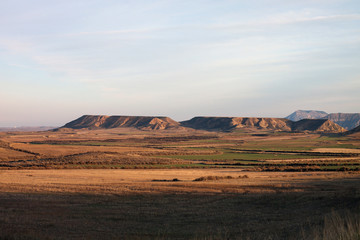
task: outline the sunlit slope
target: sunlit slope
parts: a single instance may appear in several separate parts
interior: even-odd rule
[[[161,117],[139,116],[116,116],[94,115],[85,115],[81,117],[64,125],[63,128],[70,128],[75,129],[88,128],[92,129],[101,128],[108,128],[131,127],[141,129],[158,130],[181,127],[179,123],[167,117]]]

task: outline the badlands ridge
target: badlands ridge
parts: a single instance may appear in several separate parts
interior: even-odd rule
[[[346,129],[331,121],[326,119],[303,119],[299,121],[293,121],[283,118],[268,118],[246,117],[195,117],[186,121],[178,122],[168,117],[133,116],[117,116],[95,115],[85,115],[66,124],[59,129],[67,128],[74,129],[106,129],[126,127],[131,128],[136,128],[142,130],[158,130],[173,129],[188,128],[200,130],[215,131],[232,131],[238,129],[249,129],[253,128],[258,129],[278,131],[297,132],[307,132],[334,133],[339,133],[346,132]]]

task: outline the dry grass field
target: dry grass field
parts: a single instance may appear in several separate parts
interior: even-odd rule
[[[315,134],[244,131],[224,133],[200,131],[142,131],[131,129],[114,129],[110,130],[92,130],[0,133],[0,239],[360,239],[360,172],[360,142],[358,136],[326,136]]]

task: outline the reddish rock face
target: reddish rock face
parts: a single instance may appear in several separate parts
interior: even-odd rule
[[[197,129],[210,130],[220,130],[227,131],[235,129],[248,128],[253,128],[273,130],[286,131],[291,131],[291,127],[292,121],[286,119],[280,118],[264,118],[244,117],[246,118],[240,117],[196,117],[187,121],[181,122],[182,126],[189,127]]]
[[[130,127],[147,130],[160,130],[172,128],[180,127],[179,123],[167,117],[158,117],[136,116],[116,116],[94,115],[85,115],[81,117],[64,125],[63,128],[71,128],[75,129],[88,128],[92,129],[101,128],[109,128]]]
[[[61,128],[83,129],[81,128],[96,129],[102,128],[107,129],[125,127],[141,129],[142,130],[160,130],[180,128],[186,127],[196,129],[215,131],[231,131],[237,129],[253,128],[258,129],[278,131],[289,131],[302,132],[307,131],[312,132],[335,133],[345,132],[345,129],[329,120],[325,119],[305,119],[295,122],[282,118],[266,118],[244,117],[196,117],[190,120],[179,123],[167,117],[130,116],[116,116],[94,115],[85,115],[67,124]]]
[[[245,128],[254,128],[267,130],[284,131],[290,131],[301,132],[306,131],[313,132],[336,133],[344,132],[347,130],[336,124],[331,121],[324,119],[305,119],[295,122],[287,119],[281,118],[252,118],[230,117],[196,117],[192,119],[187,121],[181,122],[182,126],[187,127],[196,128],[194,129],[213,130],[229,131],[231,130]]]

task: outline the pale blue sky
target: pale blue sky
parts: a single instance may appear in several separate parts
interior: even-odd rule
[[[244,116],[283,117],[298,109],[312,109],[330,112],[360,112],[360,1],[320,0],[255,0],[251,1],[161,0],[147,1],[66,0],[0,0],[0,126],[62,125],[84,114],[131,115],[162,115],[171,117],[176,120],[185,120],[195,116]]]

